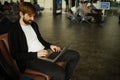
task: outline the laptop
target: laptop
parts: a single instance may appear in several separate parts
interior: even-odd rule
[[[64,53],[67,49],[67,47],[65,47],[60,51],[62,52],[57,52],[47,51],[49,52],[48,56],[44,57],[41,57],[40,59],[52,62],[55,62],[63,53],[64,55]]]

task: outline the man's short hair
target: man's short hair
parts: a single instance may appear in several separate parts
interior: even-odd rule
[[[25,13],[32,14],[36,14],[36,12],[34,6],[29,2],[22,2],[19,6],[19,11],[21,11],[24,15]]]

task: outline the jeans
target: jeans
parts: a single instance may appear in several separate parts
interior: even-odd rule
[[[47,61],[39,59],[35,59],[32,61],[28,62],[26,67],[30,69],[31,69],[42,72],[43,73],[48,74],[51,78],[51,80],[69,80],[67,79],[71,78],[72,75],[76,65],[77,65],[78,62],[80,58],[80,56],[78,52],[71,50],[67,50],[64,54],[59,57],[57,61],[59,62],[60,61],[66,62],[65,68],[61,67],[55,63],[54,63]]]

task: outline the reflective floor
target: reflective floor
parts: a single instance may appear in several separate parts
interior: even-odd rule
[[[39,29],[41,32],[44,39],[54,44],[56,44],[62,47],[70,45],[69,46],[69,48],[72,49],[76,50],[80,53],[81,57],[81,58],[76,68],[75,69],[72,79],[73,80],[120,80],[120,26],[118,23],[118,16],[113,14],[112,12],[110,15],[105,16],[105,22],[102,24],[101,25],[93,23],[90,24],[86,23],[81,23],[73,21],[70,21],[66,16],[66,14],[65,14],[54,16],[50,13],[43,12],[41,16],[36,16],[35,20],[38,24],[39,25]],[[15,19],[15,15],[14,17],[10,17],[11,21]]]
[[[42,35],[44,38],[46,40],[54,44],[56,44],[62,47],[69,45],[71,46],[69,48],[76,50],[80,53],[81,57],[81,58],[77,66],[73,75],[72,80],[120,80],[120,26],[118,23],[118,16],[112,14],[105,17],[105,22],[102,24],[101,25],[93,23],[92,24],[82,23],[78,23],[67,19],[65,14],[60,15],[52,17],[54,16],[50,13],[43,13],[42,16],[38,16],[36,17],[36,21],[38,24],[42,33]]]

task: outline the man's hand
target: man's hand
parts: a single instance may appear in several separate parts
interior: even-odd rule
[[[50,46],[50,47],[53,52],[60,52],[61,50],[61,48],[57,46],[53,45]]]
[[[37,56],[38,58],[42,57],[46,57],[48,55],[48,51],[46,50],[41,50],[37,52]]]

